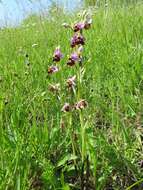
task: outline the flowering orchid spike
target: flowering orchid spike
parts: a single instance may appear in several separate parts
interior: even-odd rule
[[[54,52],[53,57],[53,61],[58,62],[60,61],[63,56],[63,55],[60,50],[60,47],[57,47]]]

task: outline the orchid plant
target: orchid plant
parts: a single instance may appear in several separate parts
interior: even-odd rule
[[[89,16],[90,15],[86,15],[83,21],[78,22],[72,25],[71,25],[64,23],[63,26],[67,29],[69,29],[73,31],[73,37],[71,37],[70,44],[71,49],[72,53],[71,54],[68,58],[67,63],[66,61],[67,66],[72,67],[77,67],[77,69],[75,69],[75,73],[73,76],[69,76],[66,80],[66,87],[71,93],[71,99],[74,93],[75,98],[77,101],[72,104],[68,102],[65,102],[60,111],[64,113],[62,114],[70,113],[68,114],[69,120],[68,118],[69,124],[69,128],[72,128],[72,113],[78,110],[80,123],[81,126],[80,129],[79,137],[81,144],[80,152],[82,160],[82,164],[84,165],[85,160],[88,155],[86,155],[86,150],[85,131],[85,127],[83,114],[83,110],[87,107],[88,107],[88,102],[82,97],[80,97],[80,86],[82,82],[81,75],[81,71],[83,66],[83,58],[82,60],[83,54],[82,56],[84,47],[82,47],[86,45],[86,40],[83,34],[85,29],[86,30],[87,30],[91,28],[92,20]],[[48,74],[50,75],[55,73],[59,71],[59,69],[58,65],[62,58],[63,58],[63,54],[60,49],[59,45],[55,50],[53,56],[53,65],[48,68]],[[56,92],[59,91],[60,85],[58,82],[57,84],[51,85],[49,86],[49,90],[54,93],[58,93]],[[71,138],[73,153],[74,156],[76,156],[76,149],[73,136],[74,136],[74,130],[73,128]],[[62,129],[64,125],[63,117],[62,120]],[[76,161],[75,164],[76,166]]]

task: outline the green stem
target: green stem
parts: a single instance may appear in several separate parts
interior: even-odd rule
[[[134,187],[142,182],[143,182],[143,177],[142,179],[136,182],[127,188],[126,190],[130,190]]]
[[[85,156],[86,152],[86,147],[85,134],[85,128],[84,124],[83,119],[82,111],[80,111],[80,116],[79,114],[80,118],[81,130],[81,145],[82,143],[81,150],[82,161],[83,163],[85,158],[86,154]]]
[[[75,146],[73,137],[73,133],[74,131],[72,129],[72,113],[70,113],[69,118],[69,127],[71,131],[70,135],[71,133],[71,139],[72,147],[73,155],[76,156]],[[74,163],[76,167],[76,160],[74,160]]]

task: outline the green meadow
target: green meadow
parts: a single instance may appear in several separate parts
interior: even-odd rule
[[[143,190],[143,3],[137,3],[126,6],[108,6],[91,9],[93,22],[91,28],[82,32],[86,40],[82,54],[83,58],[82,65],[78,63],[72,67],[67,65],[68,58],[73,51],[70,45],[70,40],[74,33],[71,29],[62,27],[62,23],[67,23],[72,24],[80,21],[85,11],[81,10],[71,13],[64,13],[61,8],[52,8],[47,16],[43,18],[33,15],[24,20],[20,26],[13,28],[4,28],[0,30],[0,190],[117,190]],[[57,65],[59,69],[58,73],[48,74],[48,68],[55,64],[52,59],[54,50],[58,45],[64,55]],[[73,109],[63,112],[62,109],[65,103],[72,105],[84,99],[87,105],[82,109],[77,110]],[[72,92],[67,87],[67,78],[76,75],[76,84]],[[55,92],[48,87],[54,84],[59,84],[59,89]]]

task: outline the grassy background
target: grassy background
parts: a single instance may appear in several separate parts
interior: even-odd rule
[[[61,113],[61,109],[64,103],[68,101],[73,102],[77,101],[79,97],[72,97],[67,91],[65,87],[65,82],[67,78],[75,73],[79,68],[69,68],[66,64],[67,59],[66,55],[70,54],[69,41],[72,35],[72,32],[61,27],[62,22],[67,22],[72,23],[79,18],[75,15],[65,15],[60,9],[53,9],[49,18],[45,19],[39,18],[33,15],[23,23],[23,25],[17,28],[5,29],[0,30],[0,139],[0,190],[53,189],[61,189],[65,190],[72,189],[81,189],[82,181],[84,177],[89,189],[103,190],[112,189],[118,190],[125,189],[142,189],[141,182],[143,178],[141,162],[143,158],[142,137],[142,127],[143,117],[142,113],[143,97],[143,4],[137,5],[117,9],[109,7],[105,9],[102,8],[94,10],[93,23],[92,29],[85,32],[86,42],[84,53],[84,71],[82,74],[82,83],[79,88],[80,98],[84,98],[88,101],[89,105],[83,112],[69,113]],[[49,77],[47,73],[48,66],[52,64],[52,56],[54,48],[60,44],[65,56],[60,64],[61,72]],[[61,84],[60,100],[48,90],[48,85],[57,82]],[[29,57],[29,66],[24,63],[27,62],[26,53]],[[84,164],[85,177],[83,173],[83,166]],[[134,184],[135,188],[128,187]],[[65,123],[61,128],[61,122]],[[37,46],[32,47],[36,42]]]

